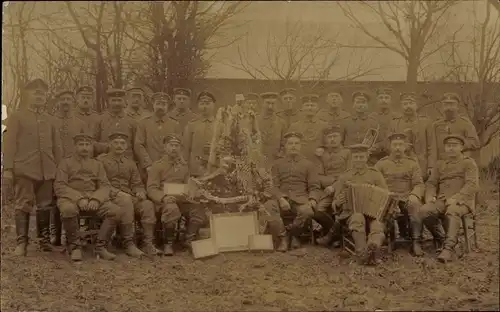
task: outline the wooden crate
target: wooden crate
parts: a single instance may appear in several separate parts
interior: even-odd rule
[[[214,240],[210,238],[211,239],[206,239],[198,240],[191,242],[192,251],[194,259],[198,259],[210,257],[217,255],[219,253],[215,245]]]
[[[171,183],[164,183],[164,193],[165,195],[174,196],[182,196],[186,194],[187,194],[187,184]]]
[[[230,213],[210,214],[210,221],[211,237],[214,241],[218,252],[243,251],[250,249],[248,245],[250,235],[259,235],[259,228],[257,212],[236,212],[234,213]]]
[[[274,251],[274,248],[273,239],[272,235],[250,235],[248,238],[248,242],[249,250],[254,251]]]

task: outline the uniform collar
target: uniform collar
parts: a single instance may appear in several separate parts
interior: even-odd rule
[[[390,155],[389,158],[392,162],[397,163],[401,163],[403,159],[403,157],[399,158],[394,157],[396,156]]]
[[[80,109],[78,109],[77,112],[78,114],[86,116],[90,116],[93,112],[92,110],[85,111]]]
[[[138,110],[131,109],[133,108],[128,108],[127,110],[127,114],[130,116],[138,116],[142,115],[143,111],[143,110],[140,106]]]
[[[161,117],[159,117],[155,112],[153,116],[155,122],[158,123],[164,123],[165,121],[168,117],[169,116],[165,115]]]
[[[109,115],[114,118],[121,118],[125,117],[125,111],[123,110],[117,114],[116,115],[112,113],[109,110],[108,113]]]
[[[210,116],[206,117],[202,116],[201,117],[200,119],[205,122],[213,122],[214,120],[214,116]]]
[[[412,115],[409,115],[403,114],[403,120],[407,122],[412,122],[416,120],[417,120],[417,116],[416,114]]]
[[[302,158],[302,156],[300,155],[286,155],[286,159],[293,162],[297,162],[301,160]]]
[[[354,169],[354,174],[357,175],[362,175],[366,173],[368,169],[367,165],[366,167],[365,167],[361,169],[355,169],[354,167],[353,171]]]
[[[68,113],[69,114],[63,114],[62,112],[58,111],[56,115],[56,117],[63,119],[69,119],[73,117],[73,111],[70,110]]]
[[[45,108],[41,107],[40,108],[36,108],[32,106],[30,108],[29,106],[29,111],[30,111],[36,114],[41,114],[45,112],[46,111]]]
[[[326,152],[330,154],[337,153],[341,151],[342,149],[343,148],[339,146],[339,147],[331,149],[329,149],[325,147],[324,150]]]
[[[115,155],[115,154],[110,153],[108,154],[110,158],[116,161],[123,162],[123,161],[125,157],[125,155],[123,154],[119,155]]]
[[[355,120],[359,120],[357,119],[364,120],[368,119],[368,115],[366,114],[362,116],[361,117],[357,115],[354,115],[353,118]]]
[[[385,109],[387,110],[380,110],[379,109],[378,114],[384,116],[390,115],[391,110],[389,109]]]
[[[454,160],[450,159],[447,160],[447,163],[455,164],[463,160],[464,159],[464,155],[463,154],[461,155],[455,159]]]

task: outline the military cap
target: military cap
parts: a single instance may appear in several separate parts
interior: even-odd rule
[[[376,90],[376,94],[378,95],[385,94],[390,95],[392,94],[394,90],[392,88],[385,86],[386,87],[381,87]]]
[[[73,138],[74,142],[80,141],[83,140],[92,140],[93,138],[93,136],[85,129],[81,129],[79,133],[74,134]]]
[[[66,94],[70,94],[72,96],[75,94],[70,90],[66,89],[62,89],[60,90],[56,93],[54,97],[57,99],[58,98]]]
[[[145,92],[143,88],[139,86],[133,86],[131,87],[126,90],[127,92],[136,91],[140,91],[144,93]]]
[[[363,91],[357,91],[352,94],[352,100],[355,101],[353,100],[357,97],[363,97],[368,101],[370,101],[371,98],[367,92]]]
[[[30,81],[24,86],[24,90],[31,90],[35,89],[40,88],[46,91],[48,90],[48,86],[46,82],[43,80],[39,78],[37,78],[35,79]]]
[[[327,95],[330,94],[334,93],[339,94],[342,96],[343,96],[343,91],[339,88],[332,88],[327,91]]]
[[[455,101],[460,102],[460,97],[457,93],[449,92],[443,94],[443,99],[441,100],[446,102],[450,101]]]
[[[199,93],[197,100],[200,101],[201,98],[206,97],[210,98],[214,103],[216,100],[215,96],[210,92],[208,91],[203,91]]]
[[[334,133],[341,133],[341,127],[339,125],[335,124],[336,125],[332,125],[323,129],[323,131],[322,131],[324,136]]]
[[[108,137],[109,141],[119,138],[123,139],[128,140],[129,137],[128,134],[125,133],[120,131],[116,131],[111,133],[110,133]]]
[[[300,139],[304,138],[303,137],[302,133],[295,131],[292,131],[285,133],[283,136],[284,139],[289,139],[287,138],[295,137]]]
[[[350,149],[352,153],[361,152],[368,152],[369,148],[369,146],[364,144],[356,144],[349,146],[349,150]]]
[[[186,88],[174,88],[173,92],[175,96],[176,95],[184,95],[190,97],[191,95],[191,90]]]
[[[266,99],[278,99],[279,95],[278,93],[274,92],[264,92],[266,93],[262,93],[261,92],[260,97],[265,100]]]
[[[283,89],[279,92],[280,97],[281,96],[284,96],[286,94],[296,94],[296,89],[292,88],[285,88]]]
[[[107,90],[106,93],[108,97],[121,97],[125,96],[125,91],[121,89],[113,88],[111,88]]]
[[[402,101],[407,100],[412,101],[416,101],[417,97],[416,93],[414,92],[403,92],[402,94],[401,92],[400,99]]]
[[[177,142],[177,143],[181,144],[181,139],[175,134],[170,134],[165,137],[164,142],[165,143]]]
[[[170,97],[167,93],[161,92],[156,92],[151,95],[151,99],[153,102],[158,101],[163,101],[170,102],[171,98]]]
[[[319,98],[320,97],[316,94],[308,94],[303,96],[302,95],[301,99],[303,103],[310,102],[318,102]]]
[[[395,132],[388,135],[388,139],[389,141],[396,140],[407,140],[407,136],[406,133],[399,132]]]
[[[94,90],[91,86],[85,85],[86,86],[82,86],[76,89],[75,94],[77,94],[81,92],[94,92]]]
[[[459,134],[449,134],[443,139],[443,143],[447,143],[448,141],[453,140],[459,141],[462,145],[465,145],[465,138]]]

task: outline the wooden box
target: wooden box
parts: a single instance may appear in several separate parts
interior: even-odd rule
[[[248,242],[249,250],[254,251],[274,251],[274,248],[273,239],[272,235],[250,235],[248,238]]]
[[[250,235],[257,235],[259,232],[259,228],[257,212],[237,212],[235,213],[229,213],[211,214],[210,219],[211,237],[214,241],[217,249],[219,252],[240,251],[248,250],[249,246],[248,245]]]
[[[187,194],[187,184],[171,183],[164,183],[164,193],[165,195],[174,196],[182,196],[186,194]]]
[[[218,254],[218,250],[217,250],[214,242],[213,239],[201,239],[203,240],[198,240],[191,242],[192,252],[195,259],[198,259],[210,257],[214,256]]]

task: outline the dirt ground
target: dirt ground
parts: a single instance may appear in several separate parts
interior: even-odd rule
[[[170,258],[160,258],[153,260],[132,260],[122,254],[113,262],[87,258],[82,264],[71,264],[61,252],[41,256],[31,244],[28,257],[16,258],[12,256],[15,235],[11,214],[4,210],[2,214],[1,311],[82,311],[317,311],[350,310],[499,310],[499,235],[498,200],[491,200],[479,216],[478,225],[480,250],[469,254],[451,264],[443,265],[435,261],[432,246],[427,247],[427,256],[419,259],[409,256],[406,249],[396,250],[394,254],[385,256],[387,261],[377,267],[362,267],[352,262],[351,258],[337,249],[332,250],[308,245],[306,254],[299,255],[274,253],[260,254],[242,253],[222,254],[208,260],[194,260],[186,253]]]

